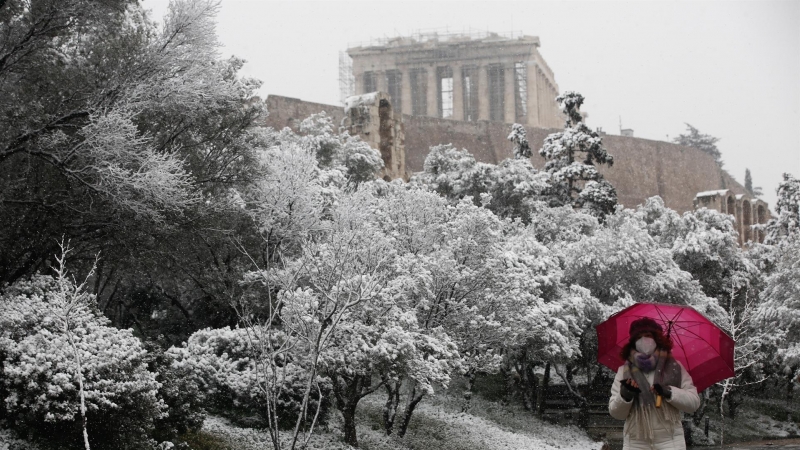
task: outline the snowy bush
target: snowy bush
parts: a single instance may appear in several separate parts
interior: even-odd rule
[[[277,397],[277,414],[279,424],[284,427],[293,427],[300,411],[309,373],[293,359],[301,357],[300,352],[272,364],[266,363],[259,358],[257,341],[248,329],[226,327],[219,329],[205,329],[195,332],[182,347],[172,347],[166,353],[173,361],[173,369],[190,375],[207,395],[207,405],[216,411],[229,412],[233,408],[262,414],[266,400],[265,389],[275,389],[280,391]],[[317,378],[324,398],[319,418],[324,421],[328,406],[327,395],[330,391],[330,383],[324,378]],[[312,395],[310,401],[311,416],[306,419],[310,422],[317,407],[317,397]],[[273,342],[287,339],[282,332],[270,331]]]
[[[161,441],[174,441],[180,436],[190,431],[197,431],[202,427],[205,417],[204,401],[206,400],[206,392],[201,389],[199,384],[187,367],[176,363],[174,355],[166,352],[156,344],[148,346],[149,366],[152,371],[157,373],[160,386],[158,393],[160,398],[165,402],[169,409],[169,414],[156,421],[155,437]]]
[[[604,304],[610,305],[622,298],[630,297],[637,301],[689,304],[713,319],[720,318],[723,312],[716,301],[705,296],[699,284],[689,273],[684,271],[673,261],[671,251],[663,248],[648,234],[645,223],[628,211],[620,211],[616,215],[607,217],[608,224],[591,235],[569,245],[566,251],[566,276],[569,281],[585,287]]]
[[[545,206],[539,202],[547,199],[551,191],[550,174],[536,171],[528,158],[517,158],[505,159],[496,165],[478,162],[467,150],[458,150],[449,144],[432,147],[424,163],[424,171],[414,176],[412,184],[423,186],[453,201],[469,198],[477,205],[483,205],[501,217],[520,218],[527,222],[534,211]]]
[[[27,281],[20,281],[5,288],[0,298],[0,361],[3,373],[3,406],[15,427],[28,430],[40,436],[56,439],[65,446],[80,443],[80,408],[75,350],[79,354],[91,442],[115,448],[143,448],[156,420],[164,415],[167,407],[157,397],[159,385],[155,374],[147,370],[144,348],[130,330],[120,330],[109,326],[109,322],[96,311],[91,295],[88,303],[73,304],[67,333],[64,324],[65,308],[69,305],[68,292],[58,283],[70,283],[64,279],[38,275]]]
[[[300,125],[299,130],[302,135],[300,142],[307,148],[313,151],[319,161],[320,167],[328,169],[336,169],[341,168],[350,183],[356,184],[373,179],[384,166],[383,160],[379,152],[371,147],[358,136],[351,136],[346,132],[339,134],[334,133],[332,119],[323,112],[306,118]]]

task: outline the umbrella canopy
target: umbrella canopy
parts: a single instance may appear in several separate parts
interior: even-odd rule
[[[624,363],[620,356],[621,349],[629,342],[629,330],[631,322],[644,317],[648,317],[656,321],[673,342],[672,355],[687,369],[699,393],[716,382],[734,376],[734,341],[707,318],[691,307],[678,305],[651,303],[637,303],[613,315],[607,320],[596,327],[598,338],[598,362],[615,371]]]

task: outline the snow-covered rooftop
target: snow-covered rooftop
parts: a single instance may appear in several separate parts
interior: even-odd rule
[[[364,94],[361,95],[351,96],[345,99],[345,111],[348,111],[354,107],[362,105],[373,105],[377,102],[378,92],[373,92]]]
[[[719,190],[705,191],[697,193],[695,198],[705,197],[726,195],[729,191],[728,189],[722,189],[724,190]]]
[[[486,31],[470,30],[459,32],[453,32],[446,29],[444,30],[438,30],[420,31],[411,35],[403,36],[373,38],[368,41],[348,43],[348,48],[390,47],[402,47],[425,43],[455,43],[472,41],[475,42],[498,42],[516,40],[520,40],[533,42],[538,45],[539,41],[539,37],[525,35],[521,32],[515,32],[499,33]]]

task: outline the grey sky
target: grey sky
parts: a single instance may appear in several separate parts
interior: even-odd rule
[[[764,188],[764,199],[774,208],[775,190],[784,171],[800,177],[800,1],[575,1],[519,2],[411,1],[311,2],[305,1],[221,0],[218,31],[224,45],[223,56],[234,54],[248,60],[243,74],[263,80],[261,95],[275,94],[328,104],[339,103],[338,53],[352,43],[432,29],[520,32],[541,37],[540,51],[554,72],[561,91],[577,90],[587,98],[583,110],[589,113],[588,124],[613,134],[619,134],[619,119],[639,137],[666,141],[685,131],[686,121],[705,133],[718,137],[725,169],[743,184],[745,167],[752,171],[754,185]],[[167,0],[146,0],[142,3],[160,19],[166,10]]]

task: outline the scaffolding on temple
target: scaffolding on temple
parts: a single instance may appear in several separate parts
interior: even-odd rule
[[[559,108],[555,100],[559,92],[554,74],[538,50],[540,38],[517,32],[500,33],[471,29],[460,32],[449,29],[419,31],[405,36],[383,37],[349,45],[345,55],[340,56],[340,84],[342,91],[359,95],[376,91],[388,92],[394,111],[415,116],[425,116],[462,121],[484,120],[558,129],[563,125]]]
[[[352,58],[348,55],[346,51],[339,51],[339,76],[340,98],[341,105],[344,105],[347,98],[351,96],[355,95],[355,79],[352,67],[353,63]]]

